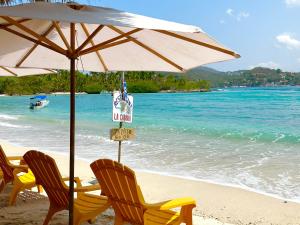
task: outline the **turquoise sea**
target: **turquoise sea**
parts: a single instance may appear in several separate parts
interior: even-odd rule
[[[275,88],[239,88],[219,90],[208,93],[174,93],[134,94],[134,114],[133,123],[124,126],[136,128],[137,138],[123,144],[122,162],[136,169],[203,180],[246,188],[300,202],[300,87],[279,87]],[[50,103],[48,107],[40,110],[33,111],[28,108],[29,102],[29,96],[12,97],[0,97],[0,138],[24,146],[30,146],[46,150],[67,153],[69,144],[69,95],[49,95]],[[76,148],[76,155],[91,162],[98,158],[105,157],[117,159],[117,143],[109,141],[109,129],[119,125],[111,121],[112,97],[109,93],[98,95],[76,95],[77,123]]]

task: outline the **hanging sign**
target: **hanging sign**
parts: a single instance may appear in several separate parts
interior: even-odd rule
[[[114,128],[110,130],[110,139],[116,141],[122,141],[131,140],[135,138],[135,129],[131,128]]]
[[[132,123],[133,109],[133,96],[131,96],[126,93],[124,97],[124,93],[122,97],[122,93],[118,91],[115,91],[113,94],[113,113],[112,118],[114,122],[119,122]]]

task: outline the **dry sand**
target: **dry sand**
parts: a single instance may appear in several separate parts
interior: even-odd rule
[[[248,225],[252,224],[263,225],[300,225],[300,204],[291,202],[286,202],[282,200],[238,188],[230,187],[203,182],[142,172],[137,172],[138,183],[141,185],[146,201],[151,202],[156,202],[178,197],[191,196],[197,200],[197,207],[194,211],[194,224],[212,225],[231,224],[239,224]],[[0,225],[20,225],[41,224],[48,210],[48,201],[46,197],[33,192],[27,191],[19,195],[17,202],[17,206],[11,207],[6,207],[6,204],[11,186],[8,186],[4,193],[0,194]],[[76,160],[75,175],[87,182],[94,178],[93,174],[89,167],[89,163],[82,160]],[[54,157],[63,176],[68,176],[68,156],[50,152],[45,152]],[[7,155],[22,155],[30,148],[16,147],[2,141],[0,141]],[[103,215],[99,216],[95,224],[113,224],[113,210],[108,210]],[[67,224],[67,211],[55,215],[50,225],[58,225]]]

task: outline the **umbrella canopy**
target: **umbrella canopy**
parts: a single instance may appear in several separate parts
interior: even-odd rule
[[[111,9],[74,4],[52,4],[43,2],[0,8],[0,65],[15,67],[29,67],[61,69],[70,69],[70,166],[69,217],[69,225],[73,224],[74,178],[75,130],[75,69],[100,72],[109,71],[162,71],[181,72],[204,64],[233,59],[240,57],[236,53],[220,44],[206,34],[198,27],[180,24]]]
[[[83,70],[99,72],[112,71],[160,71],[181,72],[204,64],[237,58],[239,55],[220,44],[197,27],[170,22],[107,8],[77,5],[42,3],[34,3],[0,8],[0,42],[5,44],[0,50],[0,64],[15,67],[30,67],[64,69],[69,69],[70,44],[70,23],[75,23],[76,36],[75,40],[76,58],[79,59],[76,66],[78,70]]]
[[[52,70],[45,69],[27,68],[12,68],[8,67],[0,66],[0,76],[6,76],[19,77],[31,75],[40,75],[45,74],[56,73],[56,71]]]

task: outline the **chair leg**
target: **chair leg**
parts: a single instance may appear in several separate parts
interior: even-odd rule
[[[192,211],[195,206],[193,205],[185,205],[187,206],[183,206],[181,210],[181,213],[183,217],[183,219],[186,224],[187,225],[191,225],[194,223],[192,222],[193,218]]]
[[[80,225],[82,221],[77,218],[74,218],[73,225]]]
[[[46,217],[44,221],[43,225],[48,225],[49,222],[53,216],[56,212],[60,211],[60,209],[58,209],[50,205],[47,216]]]
[[[17,196],[22,190],[22,186],[21,186],[16,183],[15,183],[12,191],[11,192],[9,201],[8,206],[10,206],[15,205]]]
[[[97,218],[96,217],[87,221],[89,222],[87,223],[91,224],[95,223],[95,222]]]
[[[0,193],[3,191],[6,184],[3,178],[2,180],[1,178],[0,183]]]
[[[122,225],[123,223],[123,219],[121,215],[117,213],[115,215],[115,221],[114,225]]]
[[[43,187],[41,185],[37,185],[38,193],[42,193],[43,191]]]
[[[76,207],[74,207],[73,214],[73,225],[78,225],[82,222],[81,219],[82,221],[82,216],[76,209]]]

